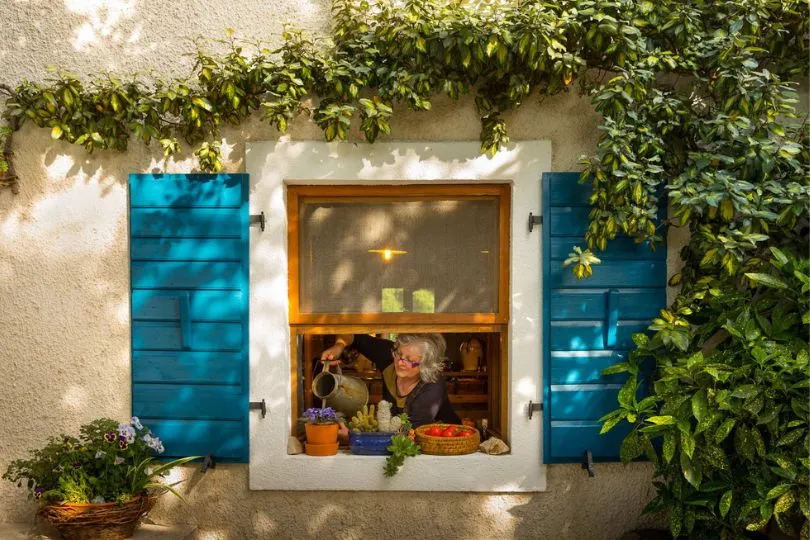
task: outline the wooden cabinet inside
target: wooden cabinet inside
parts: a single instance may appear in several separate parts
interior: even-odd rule
[[[506,393],[503,386],[506,374],[505,363],[502,358],[502,332],[484,333],[443,333],[447,346],[444,375],[451,404],[459,417],[477,422],[486,418],[492,431],[499,435],[503,433],[502,426],[506,426]],[[321,352],[333,344],[335,335],[304,334],[303,338],[302,357],[303,368],[301,373],[303,400],[303,408],[322,406],[319,400],[312,392],[312,381],[322,368],[320,360]],[[378,403],[382,397],[382,376],[366,358],[357,355],[356,351],[347,350],[342,357],[343,373],[363,380],[369,388],[369,403]],[[482,345],[482,359],[475,370],[462,370],[462,345],[474,338]],[[392,338],[391,334],[375,334],[379,337]]]

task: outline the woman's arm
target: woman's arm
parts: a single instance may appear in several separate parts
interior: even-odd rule
[[[350,335],[352,334],[337,335],[336,344],[322,352],[321,360],[336,363],[347,346],[351,345],[367,358],[374,363],[375,367],[381,371],[393,362],[391,351],[392,342],[387,340],[370,336],[366,334]]]
[[[353,347],[372,362],[378,370],[382,371],[394,361],[391,352],[393,343],[388,340],[370,336],[366,334],[353,335]]]

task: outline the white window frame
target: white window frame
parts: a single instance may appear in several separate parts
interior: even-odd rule
[[[274,141],[246,143],[246,170],[251,182],[250,213],[264,212],[267,220],[265,231],[252,227],[250,241],[250,394],[253,401],[267,400],[268,415],[250,415],[250,490],[327,490],[533,492],[546,490],[546,467],[542,463],[542,414],[527,415],[529,401],[542,401],[542,335],[541,230],[528,231],[528,212],[541,213],[541,174],[551,170],[551,141],[525,141],[513,143],[492,158],[481,155],[479,142],[337,143]],[[512,450],[507,456],[489,456],[482,453],[451,457],[422,455],[409,459],[394,478],[383,476],[384,457],[344,455],[321,457],[287,454],[287,442],[291,427],[290,331],[287,289],[287,221],[285,185],[294,184],[310,185],[452,183],[509,183],[513,186],[510,237],[509,408],[508,436]]]

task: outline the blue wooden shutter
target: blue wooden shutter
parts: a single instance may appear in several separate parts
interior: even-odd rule
[[[132,385],[132,411],[162,439],[169,457],[212,454],[219,460],[248,462],[248,295],[249,253],[248,176],[244,174],[225,174],[215,175],[135,174],[130,176],[130,213]]]
[[[645,331],[666,301],[666,251],[663,247],[652,253],[646,244],[636,244],[629,238],[619,237],[608,245],[607,251],[596,253],[603,263],[594,267],[593,277],[577,281],[569,267],[561,266],[574,245],[584,246],[583,238],[589,223],[591,185],[578,183],[579,173],[548,173],[543,175],[544,235],[543,239],[544,393],[544,463],[582,461],[585,450],[591,450],[594,459],[605,460],[618,459],[620,444],[628,430],[617,427],[604,436],[599,435],[601,427],[598,419],[617,407],[617,393],[626,377],[621,375],[601,376],[601,370],[621,360],[632,346],[631,334]]]

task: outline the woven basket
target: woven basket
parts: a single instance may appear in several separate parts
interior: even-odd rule
[[[421,447],[423,453],[433,455],[460,455],[473,453],[477,451],[480,441],[480,435],[478,431],[468,426],[449,424],[428,424],[416,428],[416,441]],[[438,426],[444,429],[451,426],[473,430],[473,434],[465,437],[441,437],[426,435],[425,431],[433,426]]]
[[[38,514],[56,528],[65,540],[123,540],[132,536],[141,519],[152,507],[157,497],[143,495],[134,498],[130,501],[121,505],[117,503],[87,504],[74,504],[70,503],[47,505],[41,508]]]

